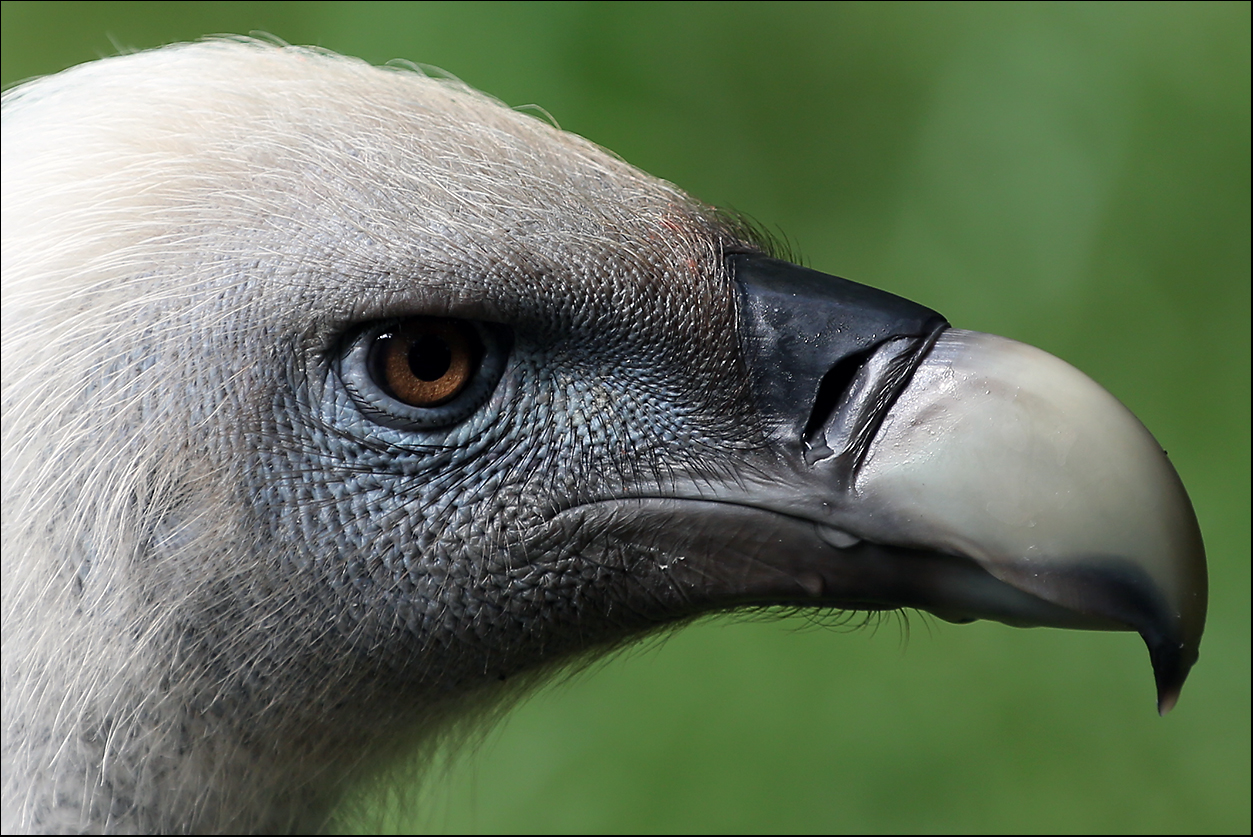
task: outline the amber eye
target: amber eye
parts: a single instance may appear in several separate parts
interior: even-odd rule
[[[480,409],[490,398],[506,369],[513,338],[510,328],[496,323],[428,316],[418,316],[363,324],[350,332],[342,344],[341,355],[336,365],[345,390],[362,414],[375,423],[396,430],[421,433],[453,427]]]
[[[400,322],[392,329],[379,335],[371,352],[375,380],[393,397],[413,407],[430,408],[446,403],[462,392],[473,379],[483,356],[483,347],[475,328],[466,321],[428,317],[414,317]]]

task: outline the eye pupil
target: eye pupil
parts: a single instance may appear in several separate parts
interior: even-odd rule
[[[414,376],[422,381],[431,382],[437,381],[449,373],[453,360],[452,349],[441,337],[434,335],[421,335],[411,342],[408,357],[409,369]]]
[[[425,408],[436,407],[451,400],[464,390],[475,377],[483,355],[483,347],[478,334],[470,323],[460,320],[426,317],[414,317],[399,323],[395,329],[379,336],[372,351],[371,369],[376,382],[393,397],[411,406]]]

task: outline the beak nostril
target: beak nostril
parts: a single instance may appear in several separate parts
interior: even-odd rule
[[[833,458],[839,462],[846,479],[850,479],[859,467],[884,417],[947,325],[942,322],[924,337],[897,336],[866,350],[848,355],[830,368],[818,382],[810,413],[800,437],[804,461],[811,467],[820,461]]]
[[[824,374],[819,383],[810,414],[802,433],[802,440],[807,448],[826,447],[825,443],[820,440],[815,441],[815,437],[829,421],[850,388],[859,371],[866,363],[875,350],[871,349],[844,357]]]

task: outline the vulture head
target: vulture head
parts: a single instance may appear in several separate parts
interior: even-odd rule
[[[781,605],[872,611],[916,607],[949,620],[1139,631],[1148,645],[1162,710],[1170,708],[1197,653],[1207,605],[1203,544],[1187,495],[1158,443],[1116,399],[1062,360],[1011,340],[960,330],[923,305],[776,259],[750,229],[591,144],[460,85],[311,50],[217,39],[98,61],[12,89],[3,102],[3,832],[304,830],[320,825],[347,784],[539,675],[684,620],[737,607]]]

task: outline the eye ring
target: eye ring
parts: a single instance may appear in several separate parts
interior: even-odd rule
[[[348,335],[336,365],[339,379],[358,410],[374,423],[405,431],[426,431],[451,427],[468,417],[488,400],[504,372],[512,342],[511,330],[499,325],[455,318],[419,316],[371,323]]]

